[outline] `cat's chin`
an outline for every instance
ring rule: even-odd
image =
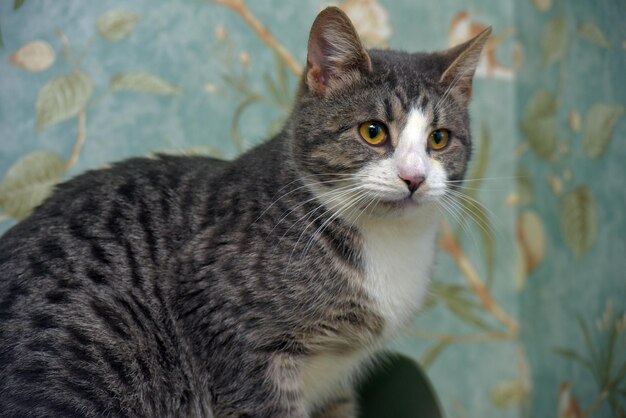
[[[409,216],[420,210],[422,208],[432,202],[422,198],[418,198],[414,197],[408,197],[396,200],[382,200],[379,202],[375,211],[375,215],[386,217],[396,217]]]

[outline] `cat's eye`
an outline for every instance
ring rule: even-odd
[[[429,137],[430,147],[435,150],[440,150],[444,148],[448,144],[450,133],[447,129],[439,129],[432,132]]]
[[[369,144],[374,146],[383,144],[387,137],[387,131],[386,126],[382,123],[374,121],[371,121],[363,123],[359,126],[359,133],[363,140],[364,140]]]

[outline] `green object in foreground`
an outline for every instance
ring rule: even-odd
[[[358,391],[359,397],[360,418],[444,418],[443,411],[428,378],[415,361],[403,355],[388,353],[384,358],[363,383]]]

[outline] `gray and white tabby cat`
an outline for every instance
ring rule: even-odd
[[[471,151],[468,111],[473,75],[489,29],[471,41],[443,52],[414,54],[364,49],[348,17],[336,7],[322,11],[312,26],[308,47],[308,61],[291,116],[280,134],[231,162],[197,157],[165,157],[127,160],[108,169],[89,172],[61,185],[29,218],[9,230],[0,241],[0,417],[99,416],[126,417],[356,417],[351,386],[376,352],[406,324],[420,307],[428,288],[443,197],[463,178]]]

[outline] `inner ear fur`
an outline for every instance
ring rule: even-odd
[[[371,60],[361,42],[355,29],[347,15],[337,7],[328,7],[318,14],[312,26],[308,43],[306,82],[310,90],[318,94],[325,94],[334,89],[353,81],[361,75],[371,71]]]
[[[470,100],[472,91],[472,82],[476,68],[479,62],[481,53],[492,31],[492,27],[489,27],[475,37],[467,41],[448,50],[443,53],[444,59],[449,63],[439,79],[440,83],[453,91],[467,102]]]

